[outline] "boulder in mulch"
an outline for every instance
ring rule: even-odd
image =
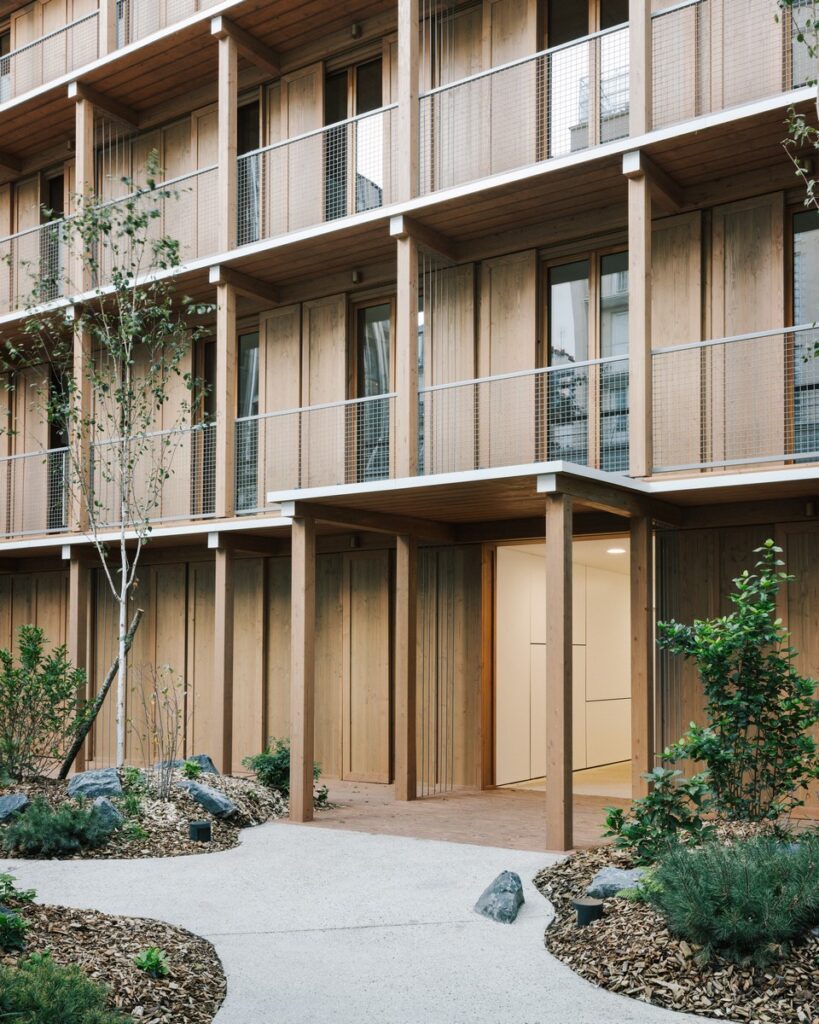
[[[104,797],[98,797],[93,801],[93,805],[97,810],[101,819],[112,831],[120,827],[124,822],[124,817],[108,798]]]
[[[90,799],[101,797],[121,796],[123,792],[118,773],[116,768],[111,767],[79,773],[72,777],[68,786],[68,795],[73,798],[79,797]]]
[[[17,793],[6,796],[0,797],[0,825],[9,822],[12,818],[25,811],[30,804],[30,799],[24,794],[20,793]]]
[[[172,761],[165,761],[159,762],[152,767],[156,770],[169,766],[181,769],[186,761],[195,763],[199,765],[203,774],[211,774],[217,776],[221,775],[209,755],[203,754],[197,754],[184,759],[179,759]]]
[[[587,895],[599,899],[607,899],[613,897],[620,891],[634,888],[646,872],[642,868],[624,869],[611,866],[607,866],[597,872],[586,890]]]
[[[486,888],[476,903],[473,910],[497,922],[510,924],[515,921],[520,907],[524,902],[523,888],[520,877],[516,872],[504,871]]]
[[[234,802],[222,793],[209,786],[189,780],[184,780],[177,783],[178,787],[187,791],[189,795],[209,813],[218,818],[228,818],[237,813],[238,807]]]

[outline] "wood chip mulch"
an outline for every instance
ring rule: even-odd
[[[600,987],[662,1007],[718,1019],[757,1024],[819,1024],[819,938],[812,936],[785,958],[764,969],[715,960],[701,966],[696,958],[699,949],[670,934],[663,917],[648,905],[616,898],[604,901],[604,918],[582,929],[577,927],[571,901],[584,895],[587,886],[598,869],[610,865],[627,868],[633,866],[627,854],[610,847],[578,853],[538,873],[533,883],[554,906],[556,915],[545,935],[546,949],[580,975]]]
[[[211,1024],[225,998],[226,980],[219,958],[209,942],[182,929],[152,920],[110,916],[93,911],[38,905],[12,904],[30,925],[26,935],[25,956],[50,950],[53,960],[62,965],[77,965],[89,978],[108,987],[110,1005],[143,1024]],[[154,979],[135,966],[134,958],[151,945],[166,951],[170,970],[169,977]],[[0,953],[0,963],[14,967],[21,954]]]

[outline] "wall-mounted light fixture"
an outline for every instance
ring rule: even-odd
[[[619,547],[612,547],[607,550],[607,554],[612,555],[621,555],[627,553],[625,548]]]
[[[363,278],[361,271],[357,270],[353,270],[352,275],[352,284],[359,284],[362,282]]]
[[[353,23],[351,27],[351,34],[352,38],[357,39],[361,37],[362,33],[362,26],[358,23]]]

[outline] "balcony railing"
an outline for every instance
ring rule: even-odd
[[[10,313],[35,303],[60,298],[66,294],[66,275],[68,267],[64,223],[60,219],[18,233],[0,240],[0,314]]]
[[[9,101],[94,61],[98,55],[98,12],[94,11],[9,53],[0,58],[0,104]]]
[[[629,135],[629,42],[627,26],[618,26],[431,90],[420,97],[420,190],[424,194],[565,155]]]
[[[391,105],[326,127],[302,134],[243,155],[238,158],[238,244],[242,245],[385,206],[394,200],[393,139],[396,105]]]
[[[146,37],[168,26],[216,5],[221,0],[165,0],[161,3],[156,0],[117,0],[116,7],[117,17],[116,40],[118,48]]]
[[[62,531],[67,527],[67,498],[68,448],[57,449],[17,455],[0,459],[0,536],[7,537],[31,535]]]
[[[393,419],[394,393],[384,395],[300,408],[239,419],[236,424],[236,507],[239,512],[256,511],[267,506],[266,493],[386,479],[393,475],[394,460]]]
[[[731,467],[819,461],[819,328],[805,325],[657,349],[652,352],[654,397],[653,436],[655,473],[726,469]]]
[[[529,464],[551,460],[562,460],[621,472],[629,469],[628,357],[612,357],[422,388],[419,393],[419,472],[431,474]]]

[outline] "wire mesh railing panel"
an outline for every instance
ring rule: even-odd
[[[205,517],[215,514],[215,424],[208,424],[127,438],[96,441],[92,447],[92,485],[97,524],[101,527],[140,526],[144,524]]]
[[[163,4],[156,0],[116,0],[117,24],[116,38],[118,48],[140,40],[166,27],[216,5],[221,0],[164,0]]]
[[[653,375],[653,469],[655,473],[726,469],[734,466],[819,461],[819,329],[810,325],[657,349],[652,353]]]
[[[238,511],[255,511],[267,505],[267,493],[389,479],[394,473],[394,393],[376,396],[261,415],[237,421],[236,442],[236,498]]]
[[[392,202],[395,192],[394,130],[397,106],[393,105],[242,155],[238,159],[238,223],[237,228],[238,244],[242,245],[385,206]]]
[[[59,298],[66,294],[68,265],[68,255],[64,221],[54,221],[18,233],[0,240],[0,313],[9,313],[29,306]]]
[[[0,536],[8,537],[45,534],[65,530],[67,525],[69,456],[67,448],[23,454],[0,459]]]
[[[0,58],[0,104],[9,101],[96,60],[98,56],[98,12],[94,11],[11,52]]]
[[[778,11],[772,0],[744,0],[740,3],[720,0],[684,0],[652,15],[653,110],[652,125],[658,128],[781,93],[803,83],[805,75],[803,47],[793,37],[793,15]]]
[[[622,25],[432,90],[420,97],[420,190],[424,194],[565,155],[629,135],[629,51],[628,28]]]
[[[596,466],[616,473],[629,469],[628,359],[619,357],[429,387],[419,391],[419,418],[422,440],[419,472],[433,474],[527,464],[556,460]]]

